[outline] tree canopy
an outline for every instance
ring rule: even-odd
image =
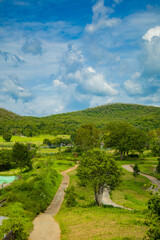
[[[145,132],[140,129],[135,127],[127,122],[112,122],[106,125],[106,129],[104,135],[104,143],[105,143],[104,147],[106,148],[110,147],[114,148],[120,152],[121,159],[123,159],[126,153],[127,153],[128,156],[129,151],[135,150],[139,152],[143,152],[147,144],[148,138]]]
[[[28,145],[22,143],[16,142],[13,147],[12,152],[12,158],[13,162],[17,165],[15,166],[19,167],[21,170],[22,173],[22,169],[27,166],[27,167],[31,168],[32,164],[31,162],[32,156],[31,152],[29,148],[29,146],[26,146]]]
[[[107,154],[107,153],[98,149],[93,149],[95,150],[90,150],[86,152],[83,156],[77,169],[77,175],[79,180],[82,185],[86,184],[90,185],[93,189],[94,190],[96,203],[101,206],[101,199],[103,194],[104,188],[108,188],[111,190],[118,186],[121,179],[121,172],[111,154]]]
[[[98,129],[91,124],[84,124],[86,125],[82,125],[76,132],[74,139],[74,141],[77,147],[78,147],[82,150],[87,151],[87,150],[100,147],[100,134]]]

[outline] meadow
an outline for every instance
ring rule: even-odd
[[[102,240],[106,239],[111,240],[142,240],[148,228],[146,222],[147,202],[151,197],[151,193],[147,190],[151,184],[147,178],[140,176],[134,177],[133,174],[123,169],[123,175],[121,185],[111,192],[111,199],[118,204],[134,210],[131,211],[110,206],[106,206],[100,207],[95,205],[94,200],[94,194],[92,189],[88,187],[82,187],[77,184],[77,180],[76,171],[69,173],[70,177],[70,186],[75,186],[76,199],[77,205],[74,207],[67,207],[65,199],[60,211],[56,216],[56,220],[60,223],[62,234],[61,240],[74,240],[78,239],[85,240]],[[149,157],[145,159],[130,159],[123,161],[116,161],[120,166],[126,164],[133,164],[137,163],[141,171],[156,176],[155,170],[155,166],[157,163],[157,158]]]

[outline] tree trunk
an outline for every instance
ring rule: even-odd
[[[103,191],[104,190],[103,186],[99,186],[98,188],[98,192],[96,188],[95,189],[94,193],[95,191],[95,200],[97,205],[102,206]]]
[[[122,161],[123,159],[123,151],[120,151],[120,157]]]

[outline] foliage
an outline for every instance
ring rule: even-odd
[[[139,174],[140,170],[137,163],[136,163],[133,168],[134,172],[133,173],[134,177],[137,177]]]
[[[159,173],[160,173],[160,158],[158,158],[158,164],[156,168],[156,172]]]
[[[8,187],[3,189],[3,193],[1,190],[1,199],[7,199],[7,202],[1,211],[5,211],[0,213],[9,218],[9,219],[4,220],[4,225],[2,231],[4,233],[6,233],[12,229],[16,235],[16,239],[27,240],[28,233],[31,228],[31,224],[33,220],[39,213],[44,211],[50,203],[53,197],[57,190],[61,180],[60,174],[55,170],[51,168],[44,167],[37,170],[33,170],[27,173],[23,174],[23,178],[20,179],[14,182]]]
[[[12,138],[12,134],[8,132],[4,132],[3,134],[3,138],[5,141],[10,142],[11,138]]]
[[[89,184],[93,189],[94,190],[96,203],[101,206],[101,196],[105,187],[110,188],[108,189],[112,190],[116,188],[120,182],[121,172],[111,154],[107,154],[107,153],[98,149],[94,149],[96,150],[91,150],[85,153],[83,156],[77,169],[77,175],[81,184]]]
[[[132,104],[120,104],[110,104],[93,108],[86,109],[86,110],[68,113],[52,115],[47,117],[40,118],[34,117],[23,117],[15,114],[4,109],[0,108],[0,120],[1,124],[0,129],[0,135],[8,129],[14,135],[16,134],[21,135],[19,134],[30,136],[31,133],[33,136],[46,133],[55,135],[58,134],[71,134],[77,130],[80,126],[85,124],[94,123],[97,128],[103,129],[108,122],[117,121],[122,121],[124,120],[147,131],[153,129],[160,128],[160,107],[147,106]]]
[[[68,207],[72,207],[76,206],[77,202],[76,201],[76,197],[75,199],[76,195],[74,186],[71,186],[65,191],[66,195],[65,193],[66,205]]]
[[[104,135],[104,140],[105,144],[104,147],[106,148],[110,147],[114,148],[119,151],[122,160],[124,158],[126,153],[127,153],[127,157],[129,152],[130,151],[135,150],[142,153],[145,148],[148,140],[148,138],[144,131],[143,131],[138,128],[136,128],[130,124],[126,122],[112,122],[107,124],[106,129]]]
[[[148,223],[150,226],[150,228],[147,233],[144,239],[149,240],[159,240],[160,238],[160,207],[160,196],[157,192],[148,202],[148,208],[149,212],[148,217],[149,220]]]
[[[22,173],[22,168],[26,167],[26,166],[30,168],[31,170],[32,164],[31,160],[32,156],[31,153],[29,149],[28,145],[22,143],[16,142],[13,147],[12,152],[12,159],[16,166],[19,167],[20,167]]]
[[[87,150],[100,147],[100,136],[99,132],[97,128],[90,124],[85,124],[87,125],[82,125],[76,132],[76,134],[74,140],[74,141],[76,145],[80,150],[87,151]]]
[[[8,170],[12,168],[13,167],[12,160],[12,151],[7,149],[3,149],[1,150],[0,151],[0,171]]]

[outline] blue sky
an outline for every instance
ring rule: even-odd
[[[26,0],[0,0],[0,106],[19,114],[24,115],[41,116],[84,109],[90,107],[118,102],[143,104],[148,105],[160,106],[160,0],[97,0]]]

